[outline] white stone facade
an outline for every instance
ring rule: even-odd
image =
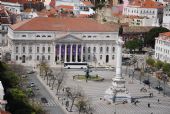
[[[11,60],[19,64],[22,64],[30,66],[38,64],[42,60],[47,60],[49,64],[54,65],[61,62],[61,60],[65,62],[68,62],[68,58],[70,59],[69,62],[83,62],[85,61],[89,63],[90,65],[103,66],[114,66],[115,64],[115,43],[118,38],[118,32],[75,32],[43,31],[15,31],[10,28],[9,27],[8,38],[11,49]],[[74,61],[73,60],[71,54],[67,54],[67,52],[73,50],[73,45],[76,46],[76,56],[74,56]],[[63,45],[70,46],[69,49],[65,50],[65,53],[62,57],[61,52],[61,46]],[[56,52],[56,46],[60,46],[58,52]],[[78,50],[77,46],[79,46],[83,47]],[[79,51],[82,52],[80,55]],[[78,54],[79,52],[79,56],[77,56]],[[67,56],[65,56],[66,53]]]
[[[20,14],[23,9],[23,5],[17,3],[5,2],[1,2],[0,0],[0,4],[2,4],[5,8],[13,13],[18,14]]]
[[[158,59],[164,62],[167,61],[165,62],[170,63],[170,33],[169,31],[169,35],[165,34],[166,35],[162,34],[158,36],[160,37],[156,38],[155,43],[155,59]]]
[[[169,4],[164,8],[163,17],[163,21],[162,26],[168,29],[170,29],[170,4]]]
[[[129,6],[125,6],[123,9],[123,15],[128,16],[133,16],[146,17],[152,19],[152,21],[151,25],[154,26],[158,26],[159,24],[159,19],[161,18],[160,14],[161,16],[162,9],[152,8],[142,8],[137,6],[127,5]]]

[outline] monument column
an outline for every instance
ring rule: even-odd
[[[104,96],[107,101],[112,102],[121,101],[125,101],[125,100],[129,102],[131,102],[131,97],[128,92],[125,86],[125,81],[123,77],[122,76],[122,46],[124,42],[122,40],[120,36],[119,38],[116,42],[116,47],[117,51],[116,56],[116,74],[114,78],[112,80],[112,86],[107,89],[105,93],[106,95]]]
[[[122,46],[124,43],[120,38],[117,42],[116,40],[117,47],[115,48],[117,48],[116,61],[117,62],[116,65],[116,75],[115,79],[122,79]]]

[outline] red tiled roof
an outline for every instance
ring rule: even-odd
[[[95,6],[89,1],[83,1],[83,4],[87,6]]]
[[[17,3],[22,4],[30,2],[28,1],[30,0],[1,0],[0,1],[6,2]],[[42,2],[46,0],[31,0],[30,1],[35,2]]]
[[[61,9],[69,11],[73,11],[73,8],[75,7],[71,6],[65,5],[61,5],[56,7],[57,10]]]
[[[170,32],[163,32],[165,33],[160,33],[160,35],[162,35],[170,37]]]
[[[163,8],[163,5],[161,3],[153,1],[154,0],[133,0],[130,4],[130,5],[142,7],[140,8]]]
[[[115,32],[115,29],[113,27],[103,24],[97,23],[95,20],[87,18],[79,18],[61,17],[56,18],[48,17],[37,17],[30,20],[15,24],[10,26],[13,30],[18,31],[63,31],[80,32]]]

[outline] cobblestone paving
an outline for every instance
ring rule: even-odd
[[[136,104],[138,105],[135,105],[131,103],[125,104],[117,103],[116,105],[114,104],[109,104],[105,101],[103,99],[106,90],[111,84],[112,78],[113,78],[115,73],[112,71],[102,71],[92,72],[93,75],[98,74],[106,79],[102,82],[98,82],[90,81],[86,82],[84,81],[74,80],[73,81],[72,76],[79,74],[85,74],[84,72],[80,71],[75,71],[67,70],[68,77],[67,82],[66,81],[67,86],[80,86],[84,91],[87,96],[91,99],[93,106],[96,109],[95,114],[110,114],[116,112],[116,114],[152,114],[150,113],[157,114],[169,114],[170,112],[170,98],[165,96],[164,97],[162,93],[158,95],[158,91],[153,89],[149,89],[149,87],[142,84],[140,84],[140,82],[134,79],[132,84],[132,79],[126,76],[124,76],[126,80],[126,86],[132,97],[139,97],[141,98],[137,100],[140,102]],[[147,88],[147,92],[140,92],[140,88],[141,88],[143,87]],[[149,93],[153,93],[153,98],[149,98]],[[148,107],[148,103],[150,103],[151,107],[149,109]],[[160,99],[160,101],[158,104],[158,99]],[[99,99],[102,98],[102,100]]]

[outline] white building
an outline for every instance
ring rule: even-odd
[[[93,7],[92,3],[89,1],[74,0],[56,0],[56,5],[57,7],[64,6],[72,6],[73,8],[73,13],[76,15],[82,14],[85,15],[91,15],[95,14],[95,11],[90,7]]]
[[[4,103],[4,99],[3,101],[4,98],[4,94],[5,95],[3,86],[1,82],[0,80],[0,109],[5,109],[4,105],[5,107]]]
[[[11,48],[11,60],[17,63],[25,65],[33,65],[38,64],[42,60],[46,60],[49,64],[54,65],[62,61],[67,62],[83,62],[85,61],[92,65],[101,66],[115,66],[115,42],[118,38],[118,33],[116,29],[108,25],[97,23],[95,20],[87,18],[68,18],[64,17],[56,18],[39,17],[28,20],[10,26],[8,34],[9,47]]]
[[[23,12],[23,5],[19,4],[19,3],[5,2],[0,1],[0,5],[1,4],[9,11],[10,11],[15,14],[20,14],[21,12],[22,10]]]
[[[164,8],[163,15],[163,21],[162,26],[168,29],[170,29],[170,4],[169,4]]]
[[[137,16],[146,17],[154,19],[154,21],[152,21],[152,26],[159,26],[159,21],[162,20],[163,10],[163,5],[157,2],[155,2],[151,0],[143,0],[145,1],[139,0],[134,0],[133,2],[126,6],[124,6],[123,11],[123,15],[127,16],[131,15],[132,16]]]
[[[164,62],[165,61],[169,63],[170,63],[170,32],[164,32],[166,33],[161,33],[157,39],[156,37],[155,44],[155,59],[158,59]]]

